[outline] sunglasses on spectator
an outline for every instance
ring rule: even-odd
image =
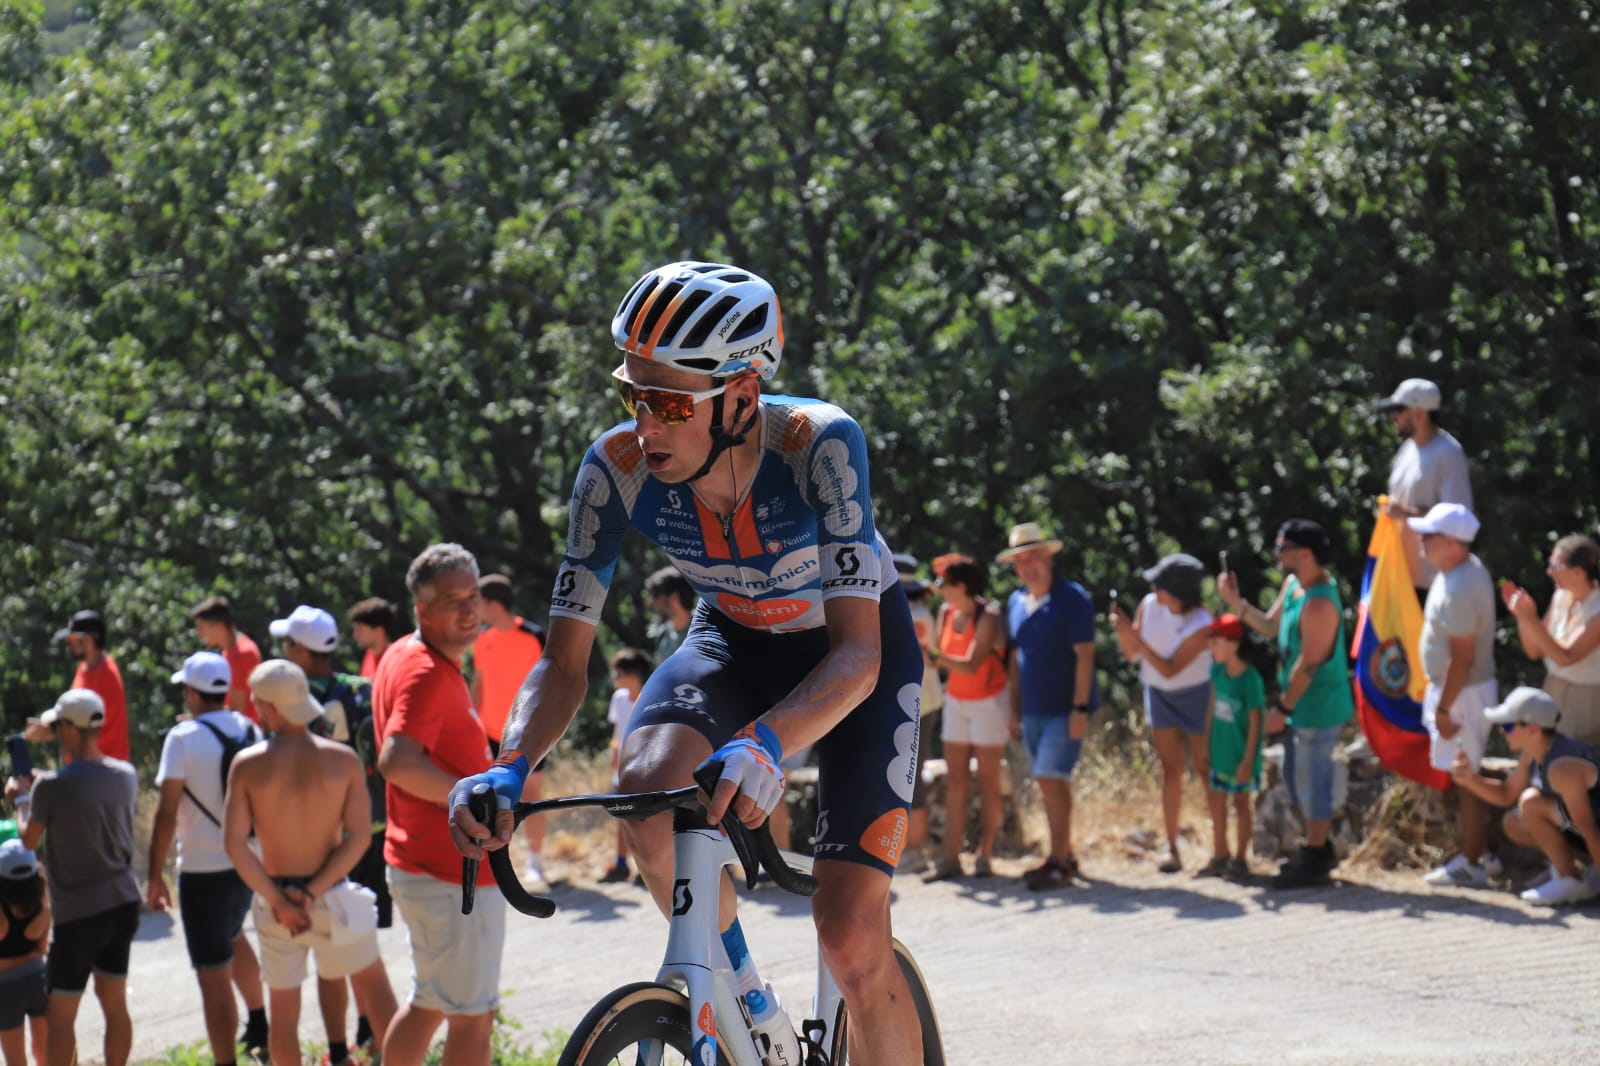
[[[1504,734],[1509,735],[1515,731],[1519,724],[1520,723],[1502,723],[1499,727]]]
[[[715,388],[698,392],[636,385],[624,376],[624,368],[620,367],[611,372],[618,396],[629,416],[637,417],[638,408],[645,407],[655,419],[665,425],[677,425],[686,423],[693,419],[697,402],[712,398],[725,392],[731,382],[727,382]]]

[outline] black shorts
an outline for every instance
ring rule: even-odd
[[[349,880],[375,892],[379,929],[392,927],[393,905],[387,878],[387,866],[383,856],[386,834],[383,829],[373,833],[369,847],[349,874]]]
[[[501,748],[500,741],[491,737],[488,740],[492,759],[498,759]],[[530,773],[539,773],[545,770],[548,759],[548,755],[540,759],[538,763],[531,768]]]
[[[816,745],[819,787],[814,857],[858,862],[892,874],[904,845],[909,809],[918,772],[920,701],[923,661],[903,591],[896,584],[880,600],[881,663],[874,691]],[[627,730],[670,723],[687,725],[703,735],[714,749],[791,693],[825,655],[830,643],[825,629],[776,634],[747,628],[700,604],[681,647],[653,672],[642,690]]]
[[[231,966],[233,958],[232,944],[240,935],[253,898],[253,892],[233,869],[219,871],[178,874],[178,900],[185,941],[192,967],[198,972]]]
[[[92,915],[54,926],[47,959],[47,984],[50,992],[72,995],[81,994],[87,987],[91,974],[125,979],[128,973],[131,944],[138,929],[140,912],[140,901],[131,901]]]
[[[36,961],[0,971],[0,1032],[21,1027],[27,1018],[43,1018],[47,1009],[47,996],[44,961]]]

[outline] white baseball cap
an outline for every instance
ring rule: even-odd
[[[1527,686],[1517,688],[1499,705],[1485,712],[1484,719],[1492,724],[1507,725],[1527,724],[1550,729],[1555,728],[1561,716],[1561,710],[1558,704],[1542,690]]]
[[[1407,519],[1409,527],[1419,533],[1445,535],[1466,543],[1471,543],[1479,532],[1480,522],[1469,508],[1457,503],[1440,503],[1431,508],[1425,516]]]
[[[1431,412],[1439,410],[1442,400],[1441,391],[1437,385],[1429,380],[1413,378],[1405,380],[1397,387],[1392,395],[1381,401],[1378,406],[1380,411],[1389,412],[1406,408],[1417,408]]]
[[[12,839],[0,844],[0,879],[13,880],[23,880],[36,874],[38,870],[37,856],[18,839]]]
[[[324,610],[307,605],[299,605],[291,612],[288,618],[275,620],[270,623],[269,631],[273,637],[282,638],[287,637],[314,652],[322,653],[331,652],[338,643],[338,626],[332,615]]]
[[[224,657],[214,652],[201,651],[188,656],[180,670],[174,673],[171,678],[172,683],[186,685],[206,694],[217,695],[226,694],[231,686],[231,668]]]
[[[69,690],[59,697],[55,705],[44,712],[40,718],[41,724],[49,726],[60,722],[66,722],[83,729],[100,728],[105,722],[105,705],[100,695],[92,690],[79,688]]]
[[[285,659],[272,659],[258,665],[250,674],[248,683],[256,700],[270,703],[282,717],[294,724],[304,726],[322,716],[324,708],[310,696],[307,678],[301,667]]]

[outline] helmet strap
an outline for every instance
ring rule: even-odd
[[[692,482],[699,480],[709,473],[716,460],[725,452],[732,448],[744,443],[759,414],[759,402],[744,424],[730,431],[723,427],[723,421],[725,393],[719,393],[712,400],[711,446],[703,465],[685,481]],[[738,418],[745,403],[742,399],[735,408],[734,419]]]

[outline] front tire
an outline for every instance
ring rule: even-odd
[[[686,1066],[695,1061],[688,999],[676,989],[645,981],[618,988],[598,1002],[579,1023],[558,1060],[558,1066],[632,1066],[640,1062],[657,1062],[662,1066]],[[733,1066],[720,1040],[717,1046],[717,1066]]]
[[[893,948],[897,962],[906,981],[917,1014],[922,1037],[923,1051],[922,1066],[945,1066],[945,1059],[937,1016],[923,975],[908,949],[899,940],[893,940]],[[848,1066],[848,1014],[841,1003],[830,1060],[831,1066]]]

